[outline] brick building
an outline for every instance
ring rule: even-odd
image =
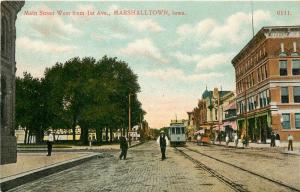
[[[1,154],[0,156],[1,160],[1,164],[12,163],[16,162],[17,154],[16,139],[14,129],[15,129],[14,125],[15,97],[15,73],[16,69],[15,54],[15,47],[16,33],[15,22],[17,18],[17,14],[20,10],[24,4],[24,1],[1,1],[1,125],[0,129],[1,133]]]
[[[227,101],[227,99],[231,97],[232,93],[231,91],[220,91],[216,88],[212,91],[208,91],[207,89],[204,91],[200,100],[198,100],[198,104],[196,108],[195,107],[193,111],[194,123],[197,130],[202,129],[204,129],[204,131],[206,135],[210,135],[219,131],[220,130],[218,129],[223,130],[223,112],[222,103]]]
[[[235,69],[236,81],[236,89],[237,95],[236,99],[237,107],[237,116],[238,131],[240,136],[248,135],[249,139],[253,141],[264,142],[270,137],[272,130],[280,135],[281,140],[286,140],[289,133],[292,134],[296,140],[300,141],[300,26],[277,26],[275,27],[263,27],[233,59],[232,63]]]

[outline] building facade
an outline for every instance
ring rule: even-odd
[[[223,115],[224,113],[223,108],[223,104],[225,104],[230,99],[233,92],[229,91],[220,91],[216,88],[215,87],[213,91],[208,91],[207,89],[204,91],[200,100],[198,100],[198,104],[196,108],[195,107],[193,111],[194,123],[197,130],[203,130],[204,134],[208,136],[216,135],[223,130],[224,132],[223,123]]]
[[[20,11],[24,4],[24,1],[1,1],[1,129],[0,127],[1,135],[1,164],[15,163],[17,159],[17,154],[16,139],[14,131],[15,127],[14,123],[15,119],[15,74],[16,70],[15,53],[16,29],[15,24],[17,17],[17,13]]]
[[[224,136],[228,135],[232,141],[237,130],[236,119],[236,103],[235,96],[234,92],[229,92],[221,98],[221,107],[223,128],[222,131],[224,132]]]
[[[296,140],[300,141],[300,26],[277,26],[275,27],[263,27],[233,59],[232,63],[235,69],[236,85],[237,99],[236,97],[237,107],[237,123],[240,137],[248,136],[249,139],[255,142],[266,142],[270,137],[272,131],[280,135],[281,140],[286,140],[288,135],[292,134]]]

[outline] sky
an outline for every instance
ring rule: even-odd
[[[28,71],[35,77],[43,77],[45,68],[53,66],[57,62],[64,62],[73,57],[82,57],[91,56],[99,59],[106,55],[110,57],[115,57],[128,63],[130,68],[138,75],[138,81],[141,87],[141,91],[138,96],[143,108],[147,113],[145,117],[151,128],[158,128],[169,125],[171,119],[187,119],[187,112],[193,110],[206,87],[211,91],[214,87],[235,91],[235,79],[234,70],[231,61],[252,37],[251,7],[253,7],[254,28],[255,34],[264,26],[289,25],[299,25],[300,7],[300,2],[274,2],[270,1],[256,2],[237,2],[231,1],[227,2],[213,1],[206,2],[200,1],[178,2],[94,2],[73,1],[63,2],[47,2],[27,1],[18,15],[17,25],[16,50],[17,76],[22,76],[23,72]],[[145,11],[149,15],[117,15],[113,13],[126,10]],[[151,15],[161,9],[167,15]],[[64,12],[70,15],[58,15],[59,10]],[[94,11],[95,15],[87,15],[88,11]],[[73,15],[73,13],[83,12],[84,15]],[[286,14],[280,15],[277,11],[285,11]],[[50,13],[54,12],[54,15],[44,15],[45,12]],[[37,12],[37,15],[29,15],[30,12]]]

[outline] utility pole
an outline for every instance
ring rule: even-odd
[[[131,95],[133,94],[129,93],[129,97],[127,98],[129,98],[128,103],[129,101],[128,114],[128,129],[127,136],[129,140],[129,132],[131,132]]]
[[[246,84],[250,82],[246,81],[242,84],[244,84],[244,92],[245,92],[244,96],[245,102],[245,113],[244,111],[245,120],[246,136],[247,141],[248,139],[248,117],[247,110],[248,106],[247,97],[247,89]],[[245,144],[248,145],[248,142]]]
[[[218,119],[218,123],[219,135],[220,135],[219,140],[219,144],[221,144],[221,137],[220,133],[221,135],[220,126],[220,122],[221,118],[220,117],[220,93],[218,90],[218,104],[217,102],[218,106],[218,117],[219,115]]]

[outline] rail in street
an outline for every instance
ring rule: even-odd
[[[178,151],[191,161],[202,169],[207,171],[220,180],[228,185],[236,191],[249,191],[247,190],[253,191],[253,186],[252,184],[256,182],[255,187],[257,191],[261,186],[264,186],[260,189],[265,190],[267,187],[266,186],[270,185],[269,189],[276,189],[280,191],[287,191],[285,190],[294,191],[300,191],[300,190],[281,181],[274,179],[268,177],[236,165],[222,160],[211,155],[206,154],[197,150],[186,147],[176,147],[175,149]],[[262,179],[265,181],[259,180],[265,184],[262,185],[257,183],[257,179]],[[277,188],[273,185],[272,184],[276,184]],[[271,185],[267,182],[272,183]],[[229,173],[234,173],[233,175]],[[247,177],[244,176],[247,175]]]

